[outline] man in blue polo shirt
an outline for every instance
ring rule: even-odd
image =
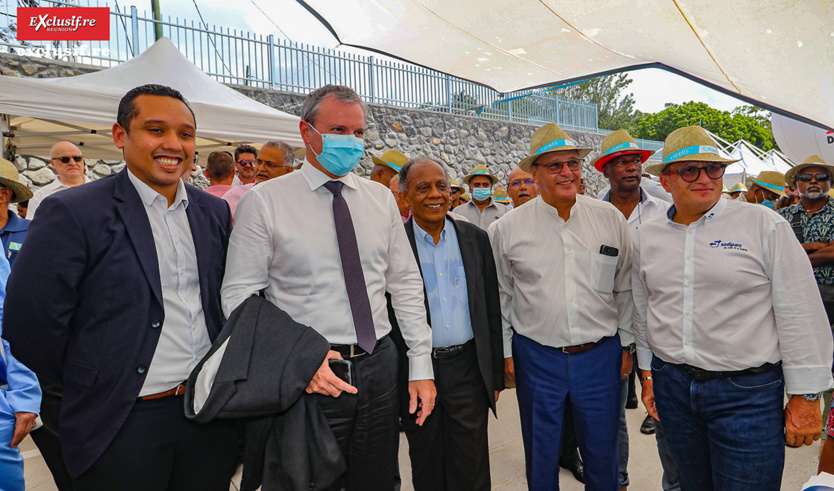
[[[9,209],[9,204],[29,200],[33,195],[32,191],[18,181],[18,172],[12,163],[4,159],[0,159],[0,210],[5,210],[6,214],[0,213],[0,237],[5,255],[10,265],[13,265],[14,260],[23,243],[30,221],[19,217]]]

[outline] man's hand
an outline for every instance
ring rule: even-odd
[[[633,369],[633,355],[626,350],[623,350],[623,355],[621,367],[621,378],[626,379],[631,373]]]
[[[21,441],[25,438],[34,427],[37,415],[33,413],[23,412],[15,412],[16,425],[10,445],[11,449],[17,447]]]
[[[408,389],[410,398],[409,405],[409,414],[417,414],[416,425],[421,426],[434,409],[436,396],[436,389],[433,380],[417,380],[408,382]]]
[[[337,397],[344,391],[352,394],[356,394],[358,390],[354,387],[345,382],[335,375],[329,367],[329,359],[342,359],[341,353],[331,350],[327,354],[321,366],[311,380],[306,389],[306,393],[315,393]]]
[[[514,363],[512,357],[507,357],[509,358],[504,358],[504,366],[505,380],[512,384],[516,384],[515,378]]]
[[[659,420],[655,403],[655,399],[653,391],[653,380],[650,378],[644,381],[644,378],[653,376],[651,370],[640,370],[642,393],[641,399],[649,415],[656,420]]]
[[[801,244],[805,252],[809,254],[818,250],[826,247],[830,244],[827,243],[817,242],[810,242],[806,243]]]
[[[822,429],[820,401],[807,401],[800,395],[793,395],[787,403],[785,411],[786,445],[793,447],[799,447],[803,445],[811,445],[814,441],[819,439]]]

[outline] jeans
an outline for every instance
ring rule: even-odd
[[[621,399],[619,423],[618,438],[618,450],[619,454],[618,463],[618,476],[620,488],[627,487],[630,483],[627,469],[629,454],[629,443],[628,430],[626,418],[626,405],[629,387],[629,379],[627,378],[622,380],[621,385]]]
[[[662,487],[663,491],[681,491],[680,480],[674,460],[663,430],[663,426],[660,421],[655,420],[655,434],[659,456],[663,470],[662,483]]]
[[[696,381],[680,367],[663,361],[656,357],[651,362],[657,410],[684,490],[703,491],[731,489],[735,491],[779,491],[785,457],[784,444],[784,419],[783,398],[784,382],[781,365],[756,374],[737,377],[721,377],[705,381]]]
[[[618,490],[617,453],[617,441],[619,414],[621,409],[621,383],[620,372],[622,352],[618,336],[604,339],[594,349],[578,354],[567,354],[556,348],[545,346],[516,333],[513,338],[513,354],[516,372],[517,392],[529,490],[559,490],[558,480],[564,408],[570,404],[575,421],[579,446],[585,468],[586,490],[614,491]]]

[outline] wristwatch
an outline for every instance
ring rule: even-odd
[[[634,343],[632,343],[627,346],[623,346],[623,350],[630,354],[634,354],[636,351],[636,344]]]
[[[803,394],[802,396],[806,401],[810,402],[814,402],[820,400],[822,396],[822,392],[818,392],[820,393],[810,394]]]

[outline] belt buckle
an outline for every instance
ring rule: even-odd
[[[358,355],[356,355],[355,350],[356,344],[351,344],[350,347],[350,358],[353,358]]]
[[[565,347],[560,348],[563,353],[568,354],[573,354],[569,351],[568,350],[569,346],[565,346]]]

